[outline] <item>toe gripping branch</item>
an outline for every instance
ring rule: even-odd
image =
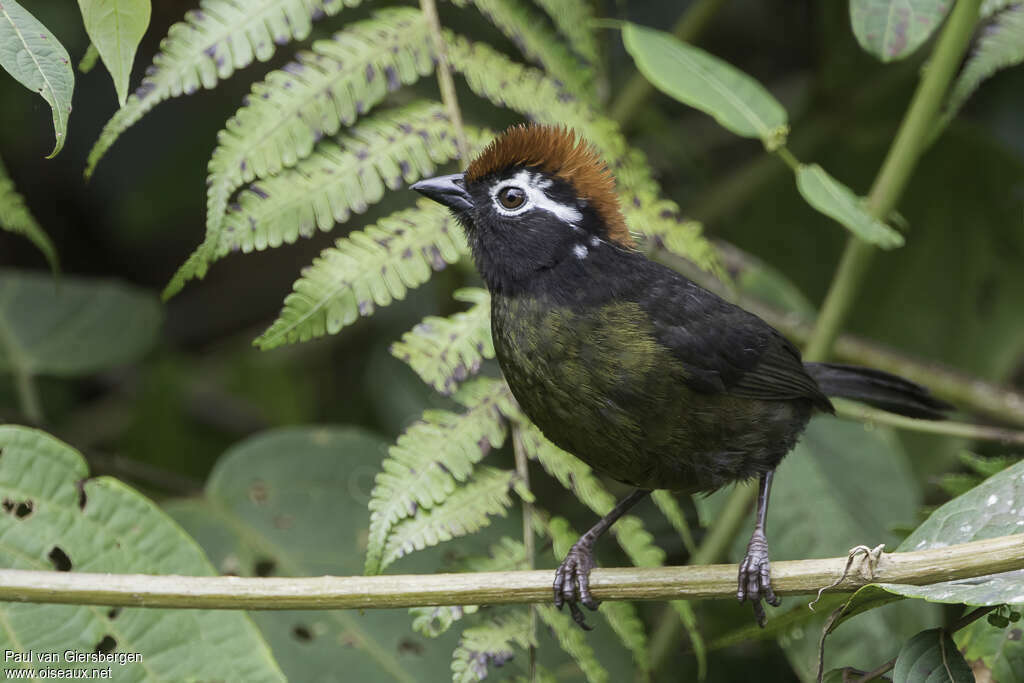
[[[646,490],[636,490],[616,504],[614,508],[578,539],[556,571],[553,588],[555,606],[559,609],[568,604],[574,622],[585,630],[591,630],[578,603],[581,603],[591,610],[598,610],[599,603],[590,592],[589,575],[595,564],[593,556],[593,547],[597,539],[602,535],[635,504],[647,496],[651,492]]]
[[[773,606],[777,606],[782,602],[775,594],[771,585],[769,549],[765,533],[767,509],[774,472],[770,471],[761,476],[757,504],[757,509],[755,525],[746,553],[739,567],[737,597],[740,602],[751,601],[757,623],[762,627],[766,625],[767,616],[761,601],[764,600]]]

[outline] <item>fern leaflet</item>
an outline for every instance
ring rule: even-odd
[[[309,36],[313,21],[325,15],[334,15],[342,9],[342,0],[201,0],[199,9],[187,12],[184,20],[171,26],[141,84],[124,105],[106,124],[88,156],[85,177],[90,177],[98,161],[120,135],[156,105],[167,99],[196,92],[201,87],[211,90],[217,83],[256,60],[267,61],[278,46],[293,40],[301,40]],[[343,0],[349,6],[358,5],[360,0]]]
[[[1014,4],[995,15],[991,22],[983,30],[981,36],[951,89],[943,116],[940,122],[938,130],[944,128],[983,81],[998,71],[1024,62],[1024,4]]]
[[[294,61],[254,85],[245,105],[238,110],[218,135],[218,146],[210,159],[207,198],[207,233],[215,233],[219,227],[231,193],[245,182],[277,173],[309,155],[315,143],[323,137],[336,134],[342,124],[349,125],[383,99],[388,93],[433,71],[432,53],[427,23],[420,12],[411,8],[391,8],[374,13],[373,18],[351,24],[330,39],[314,42],[311,51],[300,52]]]
[[[473,4],[488,21],[496,27],[512,41],[529,61],[536,63],[571,92],[582,98],[592,99],[593,89],[593,74],[591,69],[576,58],[547,24],[528,4],[518,0],[453,0],[455,5]]]
[[[238,205],[229,211],[219,229],[206,235],[203,242],[174,276],[164,292],[165,297],[173,295],[190,279],[203,276],[211,263],[234,250],[248,252],[280,246],[314,234],[317,228],[327,232],[337,223],[348,220],[352,212],[361,213],[381,199],[387,189],[394,189],[434,172],[436,164],[448,162],[456,153],[447,118],[440,103],[418,101],[398,109],[381,113],[365,120],[334,141],[321,141],[313,154],[295,167],[251,185],[239,195]]]
[[[609,673],[599,662],[593,649],[587,642],[584,631],[577,626],[568,615],[558,610],[552,605],[537,605],[536,609],[539,618],[551,629],[561,648],[570,655],[582,672],[589,683],[606,683],[609,679]]]
[[[0,160],[0,229],[26,237],[42,252],[52,270],[56,272],[58,268],[58,260],[56,250],[51,240],[29,211],[22,196],[15,188],[13,181],[8,174],[2,160]]]
[[[514,489],[523,500],[533,500],[515,472],[480,466],[471,480],[458,488],[441,503],[428,510],[418,510],[416,516],[404,519],[393,527],[385,545],[381,560],[381,569],[385,568],[396,560],[414,551],[475,532],[490,524],[490,517],[494,515],[504,515],[513,504],[509,493]]]
[[[362,231],[354,231],[321,253],[294,284],[277,319],[254,343],[264,350],[329,334],[335,334],[361,316],[370,316],[376,306],[387,306],[394,300],[401,300],[409,289],[421,285],[431,277],[431,269],[440,270],[468,251],[462,230],[446,208],[426,199],[420,199],[415,207],[392,214]]]
[[[392,345],[391,353],[411,366],[423,381],[443,395],[450,395],[459,383],[478,371],[483,360],[495,358],[490,329],[490,299],[488,291],[478,288],[456,290],[453,296],[457,300],[473,304],[470,309],[447,318],[429,316],[404,335],[401,341]]]
[[[597,41],[591,26],[594,15],[591,3],[586,0],[535,0],[536,4],[542,8],[551,18],[560,33],[568,39],[574,51],[578,54],[590,65],[596,65],[599,60]]]
[[[490,665],[501,666],[512,658],[516,649],[526,649],[531,644],[529,635],[530,623],[528,612],[520,609],[506,612],[498,616],[492,616],[482,624],[465,629],[454,652],[451,666],[453,683],[476,683],[487,678]]]
[[[401,520],[442,503],[456,490],[458,483],[466,481],[472,473],[474,467],[491,449],[502,445],[506,435],[505,414],[513,413],[512,396],[502,381],[481,378],[463,386],[454,397],[467,408],[462,414],[443,411],[426,411],[421,418],[401,435],[382,464],[382,470],[377,476],[369,504],[370,522],[365,570],[368,575],[381,572],[383,554],[394,525]]]

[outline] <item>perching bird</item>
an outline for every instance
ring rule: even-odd
[[[535,125],[510,127],[469,164],[467,172],[421,180],[411,188],[449,207],[464,228],[477,268],[491,294],[491,323],[495,352],[504,376],[524,412],[550,440],[603,474],[637,488],[579,539],[556,572],[553,597],[558,608],[568,602],[576,622],[586,628],[578,603],[597,609],[588,586],[595,540],[653,488],[693,493],[710,492],[732,482],[760,477],[755,527],[738,574],[738,599],[752,601],[759,624],[766,622],[762,601],[779,604],[771,586],[765,522],[774,469],[795,444],[814,411],[834,413],[829,396],[857,399],[898,414],[938,420],[949,406],[916,384],[882,371],[830,363],[803,363],[796,347],[760,318],[724,300],[636,250],[618,206],[612,174],[591,147],[565,128]]]

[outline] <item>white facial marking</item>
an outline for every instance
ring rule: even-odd
[[[581,244],[578,244],[573,247],[573,252],[576,257],[581,260],[586,258],[588,254],[588,250],[587,247]]]
[[[513,178],[496,183],[491,189],[492,204],[499,213],[509,217],[519,215],[534,207],[550,212],[562,221],[574,226],[582,217],[581,212],[575,207],[562,204],[551,199],[544,190],[554,184],[550,180],[523,170],[516,174]],[[503,189],[510,186],[519,188],[525,193],[526,198],[522,205],[513,209],[509,209],[503,206],[497,198],[498,193]]]

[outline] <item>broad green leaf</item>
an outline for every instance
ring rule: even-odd
[[[800,166],[796,174],[797,186],[800,193],[809,204],[818,211],[832,218],[862,239],[885,249],[903,246],[904,236],[873,216],[865,209],[862,199],[854,194],[848,187],[838,181],[820,166],[816,164],[805,164]]]
[[[894,61],[909,55],[928,39],[941,23],[952,5],[952,0],[850,0],[850,20],[854,34],[863,49],[884,62]]]
[[[0,496],[4,500],[0,520],[0,563],[5,567],[22,569],[205,576],[216,573],[195,542],[152,502],[118,481],[108,477],[90,478],[84,458],[74,449],[43,432],[19,426],[0,425]],[[21,652],[95,652],[100,643],[118,653],[140,653],[142,661],[112,666],[114,679],[125,681],[239,680],[268,682],[285,680],[259,632],[245,614],[238,611],[125,608],[0,602],[0,648]],[[37,673],[46,666],[38,661],[15,665]],[[97,665],[61,663],[62,668],[86,669]]]
[[[198,539],[220,571],[246,575],[309,576],[324,575],[353,575],[361,573],[368,516],[366,506],[374,477],[388,444],[385,440],[359,429],[331,427],[304,427],[273,430],[250,438],[231,448],[218,460],[201,498],[170,502],[165,509]],[[443,680],[449,669],[449,655],[456,642],[452,633],[430,641],[410,631],[407,610],[367,610],[363,611],[261,612],[253,615],[289,680],[406,681]],[[438,557],[425,555],[415,565],[403,564],[407,571],[433,571]]]
[[[989,671],[991,683],[1016,683],[1024,679],[1024,630],[1020,621],[1001,628],[992,625],[985,619],[979,619],[954,634],[954,639],[967,661],[975,667],[981,665]]]
[[[16,190],[13,181],[8,175],[1,158],[0,161],[0,229],[10,232],[23,235],[33,243],[43,253],[54,273],[58,268],[58,262],[56,250],[51,240],[26,207],[24,199]]]
[[[124,106],[127,98],[130,78],[137,48],[148,27],[151,13],[151,0],[78,0],[87,33],[112,77],[120,106]]]
[[[74,74],[67,51],[46,27],[14,0],[4,0],[0,5],[0,65],[25,87],[39,94],[51,107],[55,136],[55,146],[48,158],[54,158],[64,147],[74,85]]]
[[[950,636],[942,629],[931,629],[919,633],[902,647],[893,670],[893,683],[974,683],[975,679],[974,675]]]
[[[656,87],[675,99],[699,109],[712,116],[722,125],[734,133],[744,137],[761,138],[768,149],[775,149],[784,142],[787,131],[787,114],[781,104],[758,82],[738,69],[698,48],[685,44],[670,34],[626,22],[623,28],[623,37],[625,45],[641,73]]]
[[[65,276],[57,283],[48,275],[24,271],[0,270],[0,370],[9,372],[15,369],[32,374],[58,376],[77,376],[132,362],[142,356],[154,343],[161,321],[162,311],[155,297],[139,289],[112,281]]]

